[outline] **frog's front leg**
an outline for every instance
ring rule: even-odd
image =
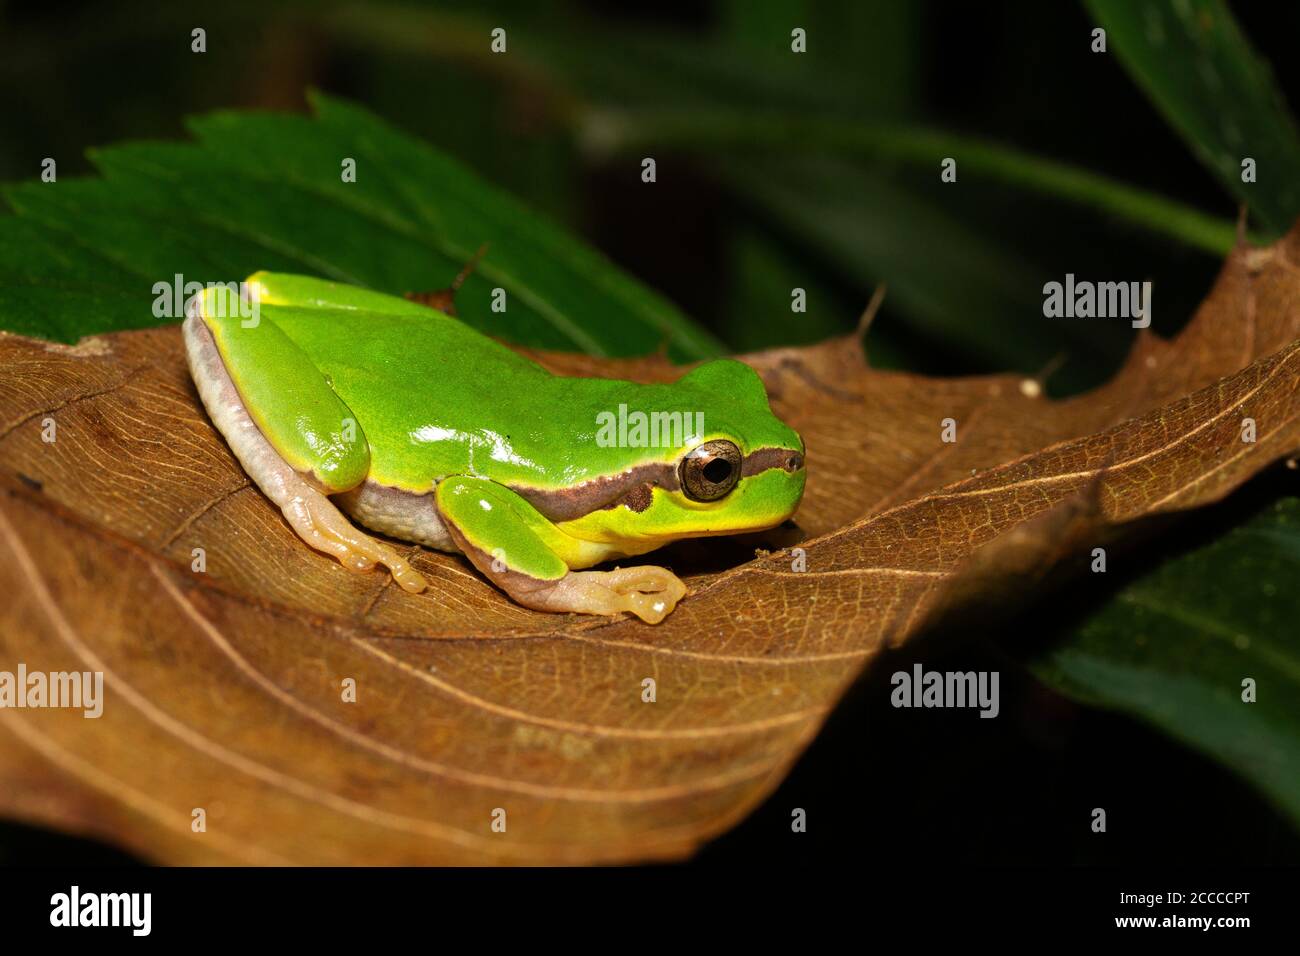
[[[522,605],[544,611],[611,615],[626,611],[649,623],[660,623],[686,593],[686,586],[667,569],[652,566],[623,568],[607,572],[570,570],[572,566],[587,567],[613,555],[607,546],[575,539],[556,528],[526,500],[500,484],[481,478],[454,475],[437,484],[436,501],[444,523],[461,550],[480,571]]]
[[[187,356],[203,405],[247,473],[274,504],[305,543],[338,559],[344,565],[361,571],[380,563],[388,568],[399,585],[409,592],[422,591],[427,583],[392,547],[357,530],[326,495],[344,491],[363,480],[369,466],[369,449],[359,425],[306,355],[268,320],[253,327],[242,327],[237,311],[212,309],[209,297],[200,296],[191,301],[184,326]],[[294,414],[275,419],[250,414],[249,407],[275,407],[287,398],[294,403]],[[240,376],[241,388],[237,388],[228,367]],[[212,315],[218,310],[234,317]],[[203,314],[206,300],[210,314]]]

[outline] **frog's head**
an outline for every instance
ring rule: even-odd
[[[682,410],[687,424],[671,443],[655,442],[653,448],[625,450],[618,473],[628,476],[617,499],[580,517],[567,527],[576,536],[623,543],[640,550],[681,538],[733,534],[772,528],[792,517],[803,495],[806,474],[801,436],[772,413],[762,380],[751,367],[735,360],[716,360],[701,365],[673,384],[641,386],[631,395],[639,410],[667,409]]]
[[[696,527],[687,534],[738,532],[765,529],[779,524],[793,515],[803,495],[806,476],[802,438],[772,412],[762,380],[750,366],[734,360],[719,360],[700,365],[676,384],[677,391],[700,394],[699,406],[703,411],[703,432],[677,450],[675,474],[676,486],[663,495],[662,511]]]

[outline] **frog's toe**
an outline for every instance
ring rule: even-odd
[[[641,566],[643,567],[617,568],[608,574],[607,584],[619,593],[636,593],[667,594],[672,595],[673,600],[679,600],[687,592],[684,583],[671,572],[664,568],[656,566]]]
[[[306,543],[335,557],[345,566],[357,570],[368,570],[378,563],[388,568],[395,582],[408,592],[417,593],[425,589],[427,582],[394,548],[357,530],[326,497],[311,489],[299,489],[299,493],[284,505],[282,511],[292,527]]]
[[[651,624],[659,624],[674,608],[676,602],[667,600],[663,595],[632,592],[625,596],[626,610],[634,614],[644,622]]]
[[[600,575],[593,583],[611,593],[614,609],[634,614],[648,624],[657,624],[669,615],[686,593],[686,586],[672,571],[651,565],[644,567],[621,567],[611,571],[587,573]]]
[[[602,584],[618,596],[621,610],[634,614],[644,622],[652,624],[660,623],[674,608],[686,593],[686,585],[668,570],[655,566],[620,568],[604,574]]]

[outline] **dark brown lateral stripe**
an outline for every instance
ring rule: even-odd
[[[649,508],[653,500],[653,485],[646,483],[637,486],[607,507],[612,508],[623,506],[636,513],[641,513]]]
[[[594,511],[619,505],[629,498],[628,506],[638,511],[645,509],[633,507],[645,499],[637,489],[656,486],[672,491],[680,488],[676,463],[650,463],[636,467],[625,473],[597,478],[566,489],[541,489],[524,486],[509,486],[552,522],[572,520]],[[749,477],[772,468],[795,470],[803,466],[803,454],[790,449],[768,447],[754,450],[742,462],[742,477]],[[795,469],[786,468],[791,460],[798,460]]]
[[[566,489],[541,489],[522,486],[508,486],[531,504],[543,515],[553,521],[572,520],[615,503],[639,486],[649,484],[675,490],[679,487],[675,464],[663,463],[648,463],[616,475],[599,477]]]
[[[742,463],[742,477],[748,477],[773,468],[781,468],[792,472],[804,467],[804,457],[802,453],[790,449],[769,447],[755,450],[745,457]]]

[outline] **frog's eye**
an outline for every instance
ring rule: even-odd
[[[742,457],[739,448],[730,441],[719,439],[707,442],[691,450],[681,461],[679,467],[679,477],[682,490],[692,500],[706,502],[718,500],[728,494],[736,485],[740,479]]]

